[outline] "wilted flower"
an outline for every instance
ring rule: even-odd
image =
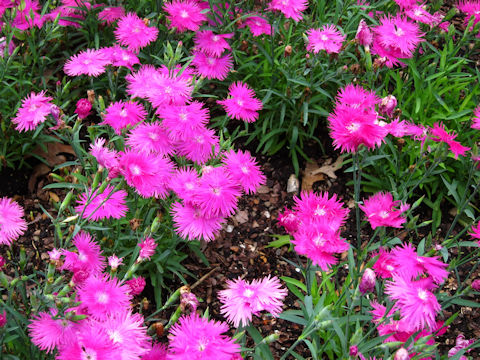
[[[240,278],[227,281],[227,289],[219,291],[219,299],[222,304],[221,311],[236,328],[241,324],[245,327],[252,319],[252,315],[258,315],[261,311],[265,310],[271,313],[275,318],[280,313],[283,304],[283,300],[288,293],[285,289],[281,287],[281,283],[277,277],[271,277],[269,276],[262,279],[256,279],[251,282],[248,282]]]
[[[129,293],[134,296],[138,295],[142,292],[145,287],[146,283],[145,278],[138,276],[126,281],[125,283],[128,287],[130,289]]]
[[[380,113],[385,114],[390,117],[392,117],[394,111],[396,106],[397,106],[397,101],[394,95],[388,95],[382,99],[379,105],[379,109]]]
[[[457,337],[455,347],[454,347],[448,351],[448,357],[450,358],[455,356],[459,351],[468,347],[474,343],[475,343],[475,339],[466,340],[464,335],[461,332]],[[462,355],[459,359],[460,360],[467,360],[467,357]],[[467,353],[471,351],[471,348],[466,351]]]
[[[291,235],[298,230],[298,227],[301,220],[298,217],[295,212],[287,208],[285,208],[283,213],[279,213],[277,219],[280,226],[283,226],[287,233],[291,234]]]
[[[352,345],[351,347],[350,345],[349,351],[349,355],[352,357],[356,357],[358,354],[358,346],[356,345]]]
[[[222,334],[229,330],[228,325],[222,322],[218,322],[199,317],[199,315],[193,312],[190,315],[181,317],[177,323],[172,327],[169,337],[169,359],[176,360],[190,359],[221,360],[231,360],[232,356],[240,351],[240,346],[233,341],[230,337]]]
[[[370,47],[373,41],[373,36],[372,32],[366,23],[364,19],[362,19],[359,24],[357,29],[356,38],[356,39],[360,45],[362,45],[366,47]]]
[[[196,296],[190,291],[189,287],[184,287],[179,291],[181,291],[180,300],[180,305],[182,309],[183,312],[185,312],[187,308],[192,312],[196,312],[196,310],[199,304],[199,302]]]
[[[78,119],[83,119],[90,115],[91,113],[92,105],[88,99],[84,98],[78,100],[76,104],[76,108],[74,112],[78,115]]]
[[[4,257],[2,256],[0,256],[0,272],[1,270],[5,265],[6,262]]]
[[[374,291],[375,287],[376,279],[375,273],[372,269],[368,268],[364,270],[364,272],[359,285],[359,291],[363,294]]]
[[[27,228],[27,223],[22,217],[24,212],[22,207],[18,203],[11,199],[6,197],[2,197],[4,198],[0,198],[0,244],[5,244],[9,246],[12,244],[12,241],[18,239],[18,237],[24,233]]]

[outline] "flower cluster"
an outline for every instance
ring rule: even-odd
[[[348,209],[344,208],[334,194],[330,199],[328,193],[322,193],[318,195],[311,192],[302,192],[300,196],[294,198],[295,202],[294,211],[287,211],[279,215],[279,224],[283,226],[295,239],[291,241],[295,246],[295,251],[300,254],[306,256],[312,260],[313,264],[320,266],[323,270],[327,270],[329,266],[336,264],[337,260],[334,255],[340,253],[347,251],[350,245],[340,237],[340,228],[344,223],[348,214]]]
[[[385,341],[406,341],[410,336],[419,331],[421,336],[426,336],[440,330],[442,326],[441,322],[436,321],[436,315],[440,312],[441,307],[434,293],[435,289],[447,278],[449,273],[446,269],[448,265],[439,260],[437,256],[431,257],[418,255],[414,247],[410,244],[404,244],[389,250],[381,249],[373,256],[378,257],[373,267],[376,274],[385,279],[391,279],[386,282],[385,291],[391,300],[396,302],[387,315],[385,307],[377,303],[372,303],[373,309],[372,313],[374,321],[379,323],[378,330],[380,335],[390,335]],[[400,315],[399,320],[395,320],[393,316],[397,311]],[[385,322],[380,323],[380,318],[385,317],[389,319]],[[430,344],[434,341],[432,337]]]

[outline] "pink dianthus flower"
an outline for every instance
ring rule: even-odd
[[[231,360],[234,355],[240,352],[240,346],[234,342],[231,338],[223,334],[229,330],[228,325],[222,322],[217,322],[200,317],[195,313],[191,313],[190,315],[181,317],[178,322],[172,327],[169,337],[170,338],[168,359],[175,360],[191,359],[192,360],[208,359],[225,360]]]
[[[238,26],[241,28],[248,26],[253,36],[257,37],[263,34],[268,35],[272,35],[273,31],[272,27],[266,19],[257,14],[251,14],[252,15],[243,20],[242,24]]]
[[[87,274],[96,275],[100,274],[105,268],[105,263],[100,246],[95,241],[92,236],[88,233],[82,231],[73,237],[73,245],[77,248],[77,252],[75,252],[64,250],[63,254],[65,257],[64,263],[61,270],[66,269],[75,273],[82,271]]]
[[[380,226],[386,226],[400,228],[407,219],[401,215],[409,208],[409,205],[403,204],[398,201],[393,201],[393,197],[391,193],[388,192],[384,193],[380,192],[370,196],[366,201],[365,199],[363,205],[359,205],[366,215],[368,220],[371,225],[372,229],[374,229]],[[399,205],[401,205],[399,209],[394,208]]]
[[[111,104],[106,108],[104,118],[102,124],[107,124],[111,126],[117,134],[121,134],[121,130],[129,126],[132,126],[144,120],[147,114],[147,113],[142,104],[134,101],[128,102],[118,101]]]
[[[219,144],[219,139],[215,134],[215,130],[204,128],[200,128],[197,132],[191,139],[185,140],[181,140],[177,142],[177,151],[180,156],[184,156],[188,159],[200,164],[207,162],[212,156],[212,155],[217,153]]]
[[[139,257],[139,261],[141,261],[145,259],[149,260],[154,254],[157,246],[154,239],[150,237],[145,237],[138,245],[140,248]]]
[[[119,219],[125,216],[128,211],[126,204],[127,191],[121,190],[116,191],[112,185],[107,185],[103,192],[99,194],[98,189],[94,191],[90,188],[88,192],[80,195],[77,206],[75,210],[78,214],[82,214],[82,218],[96,221],[110,218]]]
[[[146,98],[150,101],[155,108],[161,108],[170,105],[177,105],[179,106],[184,105],[190,100],[193,89],[191,82],[191,78],[189,76],[173,74],[171,75],[165,74],[160,71],[152,72],[151,79],[147,80]]]
[[[379,248],[378,252],[372,254],[372,257],[379,256],[375,263],[372,267],[376,274],[384,279],[392,277],[395,270],[395,261],[389,251],[383,248]]]
[[[175,192],[177,196],[187,202],[193,202],[194,197],[199,183],[199,179],[198,174],[196,170],[191,168],[182,168],[178,169],[172,177],[169,188]]]
[[[67,75],[71,76],[86,75],[96,77],[105,72],[105,67],[111,63],[111,61],[105,54],[102,50],[88,49],[70,57],[67,61],[64,66],[64,71]]]
[[[125,284],[129,287],[129,291],[131,295],[135,296],[141,294],[141,293],[145,287],[146,283],[145,278],[138,276],[126,281]]]
[[[0,244],[5,244],[9,246],[12,244],[12,241],[18,239],[18,237],[24,233],[27,228],[27,223],[22,217],[24,212],[22,207],[16,202],[11,199],[3,196],[0,200]]]
[[[171,209],[175,230],[182,238],[190,240],[197,240],[212,241],[222,228],[222,223],[225,221],[222,217],[214,215],[208,215],[200,208],[194,204],[186,202],[182,205],[180,202],[176,202],[172,205]]]
[[[103,8],[98,14],[98,18],[105,21],[109,25],[121,18],[125,15],[125,10],[122,6],[114,7],[108,6]]]
[[[256,279],[251,282],[248,282],[240,278],[227,281],[227,289],[220,291],[218,294],[219,299],[222,304],[221,311],[236,328],[241,324],[246,327],[252,319],[252,315],[258,316],[261,311],[265,310],[271,313],[275,318],[281,312],[283,301],[287,294],[286,289],[282,288],[278,278],[268,276],[261,279]]]
[[[78,119],[84,119],[90,115],[91,113],[92,105],[88,99],[84,98],[78,100],[76,104],[76,108],[74,112],[78,115]]]
[[[15,118],[12,119],[12,123],[16,124],[16,130],[21,131],[26,131],[35,129],[39,124],[45,122],[48,116],[51,112],[52,105],[51,102],[53,97],[45,96],[45,91],[42,91],[37,94],[33,92],[28,96],[22,100],[22,105],[18,110]]]
[[[230,39],[234,34],[216,34],[209,30],[204,30],[196,33],[194,40],[195,46],[200,50],[206,54],[213,56],[219,57],[226,50],[231,50],[230,44],[225,39]]]
[[[122,47],[118,45],[101,49],[105,55],[109,58],[112,65],[117,67],[122,66],[126,67],[132,71],[133,71],[133,65],[141,63],[140,62],[136,54],[132,51],[128,49]]]
[[[78,298],[82,305],[94,319],[105,320],[112,316],[119,313],[123,313],[129,310],[131,296],[129,294],[129,290],[127,286],[118,282],[116,278],[111,279],[106,276],[89,276],[77,291]]]
[[[57,311],[56,309],[51,309],[49,313],[45,312],[41,312],[33,318],[31,323],[28,325],[29,333],[33,343],[41,350],[47,351],[47,353],[51,352],[56,348],[75,339],[75,333],[78,327],[75,323],[65,319],[55,318]]]
[[[209,110],[203,106],[202,102],[194,101],[186,105],[177,106],[173,105],[167,106],[156,112],[163,119],[162,123],[169,132],[169,135],[172,140],[180,140],[187,141],[193,137],[206,126],[205,125],[209,122],[210,118]]]
[[[308,0],[272,0],[268,8],[270,10],[276,10],[282,12],[286,18],[291,18],[297,22],[301,20],[303,17],[302,11],[306,10],[308,6]]]
[[[118,166],[117,152],[113,150],[108,149],[105,145],[105,139],[101,138],[96,138],[94,143],[90,145],[90,154],[95,157],[99,165],[103,167],[109,169]]]
[[[164,4],[164,9],[168,15],[166,16],[170,22],[170,28],[176,28],[178,32],[184,32],[188,30],[197,31],[202,23],[207,20],[206,16],[204,14],[196,1],[188,0],[175,0],[171,2]]]
[[[255,92],[246,84],[242,82],[231,83],[229,90],[229,98],[217,102],[222,105],[229,116],[235,119],[242,120],[250,123],[256,121],[258,118],[258,111],[262,109],[263,106],[261,101],[255,97]]]
[[[243,152],[239,149],[236,153],[234,150],[231,150],[225,154],[224,163],[227,171],[231,178],[241,186],[245,193],[250,194],[254,193],[261,185],[265,184],[266,179],[255,160],[248,151]]]
[[[225,56],[217,57],[208,55],[200,51],[194,51],[193,56],[192,64],[196,69],[196,73],[200,75],[209,79],[213,79],[224,80],[228,74],[231,70],[233,65],[232,55],[228,52]]]
[[[335,25],[324,25],[322,29],[309,29],[307,32],[308,42],[307,46],[307,50],[317,53],[321,50],[325,50],[327,54],[335,53],[339,53],[342,46],[343,41],[345,40],[345,36],[341,34]]]
[[[142,48],[155,41],[158,35],[158,28],[147,26],[144,20],[140,19],[136,13],[129,13],[120,19],[119,19],[116,30],[114,32],[117,42],[121,45],[127,46],[129,50],[137,52]]]
[[[172,155],[175,151],[175,149],[167,131],[164,126],[159,121],[149,123],[141,123],[135,128],[131,130],[127,138],[126,144],[134,150],[140,152],[157,154],[161,156],[165,156]]]

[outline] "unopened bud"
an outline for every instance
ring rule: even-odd
[[[374,291],[375,286],[376,278],[375,274],[373,270],[369,268],[368,268],[364,271],[359,287],[359,291],[363,294]]]
[[[352,357],[356,357],[358,354],[358,346],[356,345],[351,345],[349,351],[349,355]]]
[[[292,46],[290,45],[286,45],[288,46],[285,46],[284,52],[284,56],[286,57],[291,55],[292,51]]]
[[[480,279],[476,279],[478,280],[474,280],[471,285],[472,289],[476,291],[480,291]]]
[[[404,348],[403,347],[399,349],[398,349],[396,353],[395,352],[394,360],[407,360],[410,358],[409,355],[408,351]]]

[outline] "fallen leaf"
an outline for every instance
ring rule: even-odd
[[[321,167],[314,161],[308,162],[303,173],[302,187],[302,191],[308,190],[312,190],[314,182],[325,180],[325,175],[332,179],[336,179],[335,171],[341,168],[343,163],[343,157],[340,155],[332,165],[332,159],[327,159]]]
[[[247,222],[249,217],[248,216],[248,212],[243,210],[239,210],[235,215],[235,219],[239,224],[243,224]]]

